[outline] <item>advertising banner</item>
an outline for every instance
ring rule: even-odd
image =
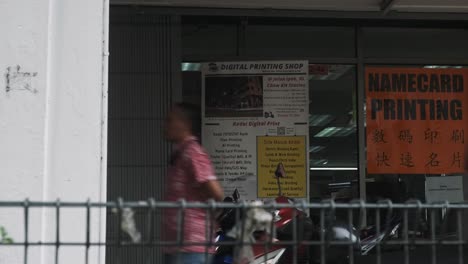
[[[308,85],[308,63],[304,61],[258,61],[254,62],[220,62],[203,64],[202,90],[202,143],[211,156],[218,177],[227,196],[238,189],[243,200],[253,200],[277,197],[279,190],[275,176],[275,170],[280,164],[284,167],[285,175],[280,181],[283,194],[297,198],[306,198],[308,193],[308,131],[309,100]]]
[[[369,67],[365,69],[367,154],[368,174],[445,174],[463,172],[465,160],[465,132],[467,125],[468,111],[467,107],[468,73],[467,69],[442,69]]]

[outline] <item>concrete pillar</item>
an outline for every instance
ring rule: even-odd
[[[0,42],[0,146],[0,200],[19,200],[50,201],[59,198],[63,201],[106,201],[107,99],[107,48],[108,0],[1,0],[0,5],[0,31],[2,35]],[[42,241],[55,242],[55,210],[31,209],[29,224],[29,241]],[[61,241],[85,242],[85,210],[65,209],[61,211],[60,237]],[[23,242],[24,232],[23,210],[0,208],[0,225],[5,227],[15,242]],[[91,234],[93,241],[105,240],[105,211],[93,210],[91,218]],[[31,247],[28,257],[30,263],[54,263],[55,248]],[[0,263],[23,263],[24,253],[23,247],[0,247]],[[68,263],[84,263],[85,248],[60,247],[59,260]],[[90,263],[103,263],[105,249],[93,248],[90,252]]]

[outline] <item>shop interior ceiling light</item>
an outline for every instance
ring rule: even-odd
[[[310,160],[310,164],[313,165],[318,166],[322,166],[328,164],[328,160],[326,159],[319,159],[317,160]]]
[[[351,185],[351,182],[349,181],[347,182],[331,183],[327,184],[330,186],[346,186]]]
[[[200,71],[201,69],[201,64],[199,63],[182,63],[182,71]]]
[[[310,170],[313,171],[355,171],[359,169],[352,167],[351,167],[310,167]]]
[[[356,131],[356,126],[354,125],[350,126],[344,127],[328,127],[317,133],[314,137],[344,137],[348,136],[352,134]]]
[[[462,66],[450,66],[434,65],[427,65],[425,66],[424,67],[424,68],[435,69],[444,69],[451,68],[460,69],[464,67]]]
[[[324,126],[330,123],[334,118],[334,116],[330,115],[309,115],[309,126],[318,127]]]
[[[312,153],[317,153],[326,148],[325,146],[310,146],[309,148],[309,152]]]

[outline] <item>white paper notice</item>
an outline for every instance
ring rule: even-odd
[[[437,202],[443,202],[447,201],[453,203],[462,202],[464,201],[463,184],[463,180],[462,176],[444,176],[440,177],[426,177],[426,199],[428,203]]]
[[[211,156],[218,177],[227,196],[237,188],[243,200],[253,200],[278,196],[279,189],[276,183],[274,169],[281,163],[287,173],[281,181],[281,189],[283,194],[291,197],[304,198],[308,197],[308,120],[309,104],[308,81],[308,63],[304,61],[260,61],[256,62],[220,62],[203,64],[202,91],[202,143]],[[259,149],[266,156],[258,157]],[[264,140],[267,136],[270,140]]]

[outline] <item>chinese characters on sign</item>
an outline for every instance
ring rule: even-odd
[[[367,151],[368,173],[373,174],[445,174],[462,172],[465,166],[465,131],[467,127],[468,110],[467,106],[468,74],[468,69],[439,69],[367,67],[366,72],[366,109]]]
[[[384,130],[380,130],[382,129],[378,130],[374,130],[373,139],[374,143],[378,144],[379,143],[388,143],[385,140],[385,134]]]
[[[431,144],[440,143],[440,136],[439,131],[433,130],[432,131],[429,127],[425,132],[425,141]]]
[[[401,154],[401,165],[407,167],[414,167],[413,158],[411,153],[410,152],[406,152]]]
[[[424,166],[429,167],[427,166],[432,167],[438,167],[440,165],[440,161],[436,158],[438,158],[438,154],[433,152],[429,155],[429,162]]]
[[[452,142],[457,143],[465,144],[464,143],[464,131],[462,128],[461,130],[457,129],[455,130],[453,130],[452,135],[452,139],[451,137]]]
[[[454,167],[461,168],[462,161],[461,154],[460,152],[455,152],[454,154],[453,152],[453,157],[451,166]]]
[[[377,153],[377,159],[376,157],[377,166],[380,167],[390,167],[389,163],[389,159],[388,155],[384,152],[380,152],[382,153]]]
[[[408,142],[406,143],[412,144],[413,142],[413,136],[410,129],[404,129],[406,130],[401,130],[399,136],[399,140],[403,142]]]

